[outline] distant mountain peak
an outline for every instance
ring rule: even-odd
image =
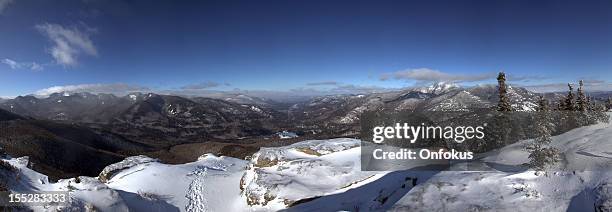
[[[426,87],[418,88],[417,91],[424,93],[436,94],[440,94],[453,89],[457,88],[461,87],[460,86],[454,83],[450,82],[438,82]]]

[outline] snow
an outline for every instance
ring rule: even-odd
[[[364,105],[357,107],[354,109],[348,112],[345,116],[340,118],[337,123],[343,124],[347,124],[354,123],[359,120],[360,116],[366,111],[373,111],[378,109],[384,106],[384,104],[379,98],[375,98],[373,99],[369,99]]]
[[[437,104],[430,109],[432,111],[469,111],[469,109],[474,108],[474,105],[479,105],[483,106],[487,104],[479,97],[474,95],[467,91],[463,90],[463,91],[459,92],[450,98],[445,97]]]
[[[455,88],[459,88],[459,86],[457,84],[449,82],[438,82],[427,87],[416,89],[420,92],[423,93],[440,94]]]
[[[173,107],[172,103],[171,105],[170,103],[167,108],[167,111],[169,115],[176,115],[182,112],[180,106],[181,105],[177,105]]]
[[[277,134],[281,140],[282,139],[295,138],[299,136],[296,133],[288,131],[281,131],[283,132],[278,132]]]
[[[459,163],[447,171],[436,172],[414,171],[372,172],[360,171],[360,140],[345,138],[303,141],[288,146],[262,148],[247,161],[234,158],[207,154],[190,163],[172,165],[160,163],[157,159],[141,156],[129,157],[104,169],[99,177],[83,177],[60,180],[56,183],[50,183],[47,177],[28,168],[28,157],[3,159],[20,169],[21,178],[10,180],[9,187],[12,191],[70,191],[72,202],[69,206],[48,205],[44,207],[31,207],[35,211],[48,211],[65,210],[82,211],[91,206],[99,211],[272,211],[287,209],[294,211],[514,211],[591,211],[598,206],[602,211],[610,210],[612,203],[612,145],[609,141],[612,130],[608,122],[594,125],[578,128],[554,137],[551,144],[563,153],[562,161],[555,170],[539,173],[526,169],[523,165],[528,159],[523,146],[532,140],[526,140],[489,152],[477,155],[483,161],[480,165],[490,171],[451,171],[464,164]],[[0,169],[0,175],[7,172]]]
[[[177,165],[169,165],[156,162],[141,164],[130,168],[116,175],[107,183],[109,187],[115,189],[133,193],[142,192],[152,193],[165,198],[166,202],[177,207],[182,211],[216,211],[229,210],[229,205],[234,210],[245,210],[246,204],[240,197],[240,192],[238,183],[246,165],[246,161],[238,159],[226,157],[217,157],[212,155],[208,155],[195,162]]]
[[[514,108],[518,111],[536,111],[536,110],[538,106],[537,104],[532,102],[526,101],[522,101],[519,103],[511,104],[512,108]]]
[[[130,157],[121,162],[108,166],[103,173],[112,173],[106,181],[90,177],[80,177],[78,184],[75,178],[62,180],[56,183],[49,183],[46,176],[35,172],[26,167],[27,159],[10,159],[11,164],[18,164],[23,176],[19,182],[11,186],[11,190],[34,191],[71,191],[72,204],[65,207],[53,206],[31,207],[35,211],[74,210],[82,211],[87,207],[92,207],[99,211],[263,211],[286,209],[288,203],[305,198],[316,198],[294,206],[303,211],[321,210],[326,211],[349,210],[357,208],[368,208],[374,210],[388,208],[412,188],[412,177],[416,174],[405,172],[361,172],[359,158],[360,151],[359,140],[351,139],[322,140],[306,141],[284,147],[264,148],[256,154],[255,158],[276,158],[282,161],[275,165],[262,169],[253,169],[253,162],[227,157],[219,157],[208,154],[201,157],[195,162],[175,165],[163,164],[154,159],[143,156]],[[248,205],[247,195],[257,194],[257,188],[269,188],[268,185],[275,185],[277,197],[265,205]]]
[[[118,198],[118,193],[95,179],[86,177],[81,177],[81,183],[76,183],[74,178],[61,180],[56,183],[50,183],[46,176],[27,168],[28,160],[27,156],[20,158],[11,158],[5,160],[19,169],[20,177],[15,179],[10,180],[9,184],[12,191],[16,193],[43,191],[71,191],[70,196],[71,204],[67,206],[50,205],[34,207],[31,207],[32,210],[37,211],[74,210],[84,210],[87,202],[102,211],[125,211],[128,209],[123,199]]]
[[[301,142],[285,147],[263,148],[254,155],[240,186],[244,188],[244,197],[253,208],[269,210],[280,210],[305,199],[314,198],[314,200],[297,205],[299,211],[324,211],[353,210],[357,207],[372,208],[379,208],[387,202],[382,203],[374,201],[377,197],[387,198],[391,195],[398,199],[410,189],[404,185],[403,191],[397,192],[381,193],[380,189],[392,191],[401,189],[406,180],[403,174],[388,175],[384,172],[362,172],[360,165],[360,141],[355,139],[342,138],[326,140],[313,140]]]
[[[255,112],[259,113],[263,113],[263,111],[259,108],[255,106],[251,106],[250,109]]]
[[[129,97],[131,99],[134,101],[138,100],[137,99],[137,96],[133,94],[130,94]]]
[[[35,211],[74,210],[83,211],[88,203],[100,211],[169,211],[247,211],[246,202],[241,198],[238,183],[246,165],[246,161],[234,158],[205,155],[197,161],[185,164],[175,165],[162,164],[153,159],[142,156],[131,157],[121,162],[107,167],[106,172],[110,170],[121,170],[104,183],[97,178],[85,177],[79,177],[80,182],[76,183],[75,178],[61,180],[56,183],[49,183],[47,177],[26,167],[27,158],[15,158],[6,160],[19,168],[22,175],[20,181],[11,186],[11,190],[18,191],[71,191],[72,204],[66,207],[60,206],[30,207]]]
[[[101,180],[104,181],[108,180],[113,177],[115,173],[120,171],[126,169],[142,164],[144,164],[154,162],[158,162],[158,160],[144,156],[140,155],[141,156],[135,156],[129,157],[117,163],[109,165],[103,169],[99,176],[101,176]]]
[[[554,137],[551,145],[558,149],[562,154],[562,160],[556,169],[543,173],[527,170],[521,165],[527,161],[528,154],[524,149],[525,144],[531,140],[522,141],[483,155],[484,166],[490,166],[491,171],[483,172],[449,171],[440,172],[424,183],[417,186],[401,199],[391,210],[396,211],[443,211],[449,209],[456,211],[484,211],[488,210],[503,211],[591,211],[598,206],[603,211],[610,210],[612,205],[612,191],[609,187],[612,183],[612,145],[609,141],[612,130],[609,123],[602,123],[594,125],[578,128]],[[513,166],[515,171],[506,172],[503,170]]]

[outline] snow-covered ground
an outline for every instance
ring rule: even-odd
[[[104,183],[97,178],[85,177],[79,177],[78,184],[76,178],[61,180],[56,183],[49,183],[46,176],[35,172],[26,167],[27,163],[24,158],[18,158],[7,160],[12,164],[19,168],[22,174],[18,182],[13,182],[10,187],[14,192],[24,191],[70,191],[73,204],[69,206],[51,207],[31,207],[36,211],[72,210],[77,211],[84,210],[87,204],[91,205],[98,211],[229,211],[245,211],[248,207],[245,201],[241,198],[238,183],[248,162],[243,160],[227,157],[218,157],[211,155],[203,155],[198,161],[186,164],[174,165],[165,164],[139,156],[128,158],[114,167],[119,170]]]
[[[612,211],[612,128],[610,123],[601,123],[594,125],[575,129],[561,135],[555,136],[551,144],[563,153],[561,162],[551,170],[544,173],[538,173],[526,169],[522,164],[528,161],[528,154],[524,149],[525,144],[531,140],[522,141],[482,155],[485,167],[489,167],[490,171],[478,172],[454,171],[444,171],[437,174],[424,183],[418,185],[394,205],[391,210],[398,211],[573,211]]]
[[[530,140],[523,141],[477,156],[483,159],[481,166],[488,171],[471,172],[458,171],[427,172],[423,171],[361,172],[359,157],[360,151],[359,140],[351,139],[310,140],[283,147],[263,148],[248,161],[227,157],[204,155],[197,161],[185,164],[171,165],[161,163],[157,160],[141,156],[130,157],[121,162],[107,167],[99,177],[83,177],[61,180],[56,183],[50,183],[45,176],[26,167],[27,158],[4,159],[19,169],[20,176],[10,180],[9,187],[13,192],[38,191],[71,191],[72,205],[66,206],[31,207],[36,211],[55,211],[59,209],[77,211],[94,208],[98,211],[271,211],[285,209],[292,211],[379,211],[383,210],[414,211],[592,211],[596,208],[608,212],[612,207],[612,126],[606,122],[573,130],[553,138],[552,144],[563,153],[562,160],[554,170],[538,174],[523,167],[528,158],[523,146]]]
[[[254,208],[260,208],[268,210],[281,210],[293,205],[292,210],[301,211],[324,211],[357,210],[367,211],[374,210],[383,210],[389,207],[413,187],[415,182],[419,176],[428,173],[396,172],[369,172],[361,171],[359,140],[353,139],[340,138],[340,139],[305,141],[284,147],[264,148],[254,155],[241,183],[247,203]]]

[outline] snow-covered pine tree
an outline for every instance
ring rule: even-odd
[[[579,126],[584,126],[588,125],[593,124],[593,117],[589,109],[590,105],[588,97],[585,96],[584,91],[584,85],[583,80],[579,80],[579,86],[577,90],[577,94],[575,106],[574,110],[577,111],[576,116],[576,121]]]
[[[589,111],[587,111],[587,113],[589,124],[595,124],[599,122],[601,122],[608,123],[610,118],[608,114],[606,113],[607,109],[605,105],[597,104],[597,102],[593,97],[589,97],[587,98],[589,105]]]
[[[568,86],[569,90],[568,94],[565,99],[564,105],[564,109],[570,111],[571,111],[575,110],[574,101],[573,87],[572,84],[568,83]]]
[[[577,90],[576,109],[578,111],[586,111],[588,108],[588,100],[585,96],[584,91],[583,85],[584,87],[583,80],[580,80],[579,82],[579,86]],[[571,87],[570,90],[571,92]]]
[[[489,124],[492,126],[487,128],[491,132],[486,133],[487,137],[487,142],[484,143],[486,147],[483,149],[492,149],[501,147],[507,145],[512,138],[511,134],[512,128],[511,118],[509,113],[512,109],[507,95],[507,86],[505,83],[506,79],[505,74],[502,70],[499,74],[497,78],[498,82],[498,89],[499,101],[494,111],[495,111],[493,120]]]
[[[565,110],[565,107],[564,102],[565,102],[564,98],[561,98],[557,104],[557,108],[556,109],[560,111]]]
[[[586,98],[586,110],[591,111],[592,111],[596,110],[597,106],[596,101],[592,98],[594,97],[588,96]]]
[[[544,171],[548,167],[559,161],[559,152],[554,148],[548,146],[552,140],[551,135],[554,126],[551,119],[548,107],[548,102],[541,96],[539,97],[537,111],[535,129],[537,136],[532,143],[528,144],[526,148],[529,153],[529,167],[537,171]]]
[[[538,102],[538,106],[536,110],[539,111],[548,111],[548,102],[543,96],[539,96]]]
[[[507,87],[505,82],[506,80],[505,74],[503,71],[499,73],[497,78],[498,84],[499,101],[498,103],[497,110],[501,112],[507,112],[512,111],[512,110],[507,94]]]

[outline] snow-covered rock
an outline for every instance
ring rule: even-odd
[[[114,174],[122,170],[130,168],[137,165],[142,164],[154,162],[155,162],[159,161],[156,159],[150,158],[146,156],[140,155],[139,156],[135,156],[129,157],[117,163],[109,165],[110,166],[105,167],[99,175],[99,179],[104,182],[108,181],[109,179],[113,177]]]
[[[252,210],[271,210],[275,211],[286,209],[290,211],[383,211],[388,209],[414,186],[418,180],[425,180],[433,174],[433,172],[413,172],[409,171],[385,172],[362,171],[360,160],[361,149],[359,140],[344,138],[339,139],[303,141],[289,146],[281,147],[263,148],[253,156],[248,169],[240,181],[240,187],[243,191],[243,197]]]
[[[375,173],[360,172],[359,151],[359,140],[351,139],[333,139],[331,140],[314,140],[297,143],[286,147],[263,148],[254,155],[247,171],[241,181],[241,187],[244,191],[247,204],[257,206],[264,206],[274,209],[281,209],[291,205],[300,200],[321,196],[337,191],[374,176]]]
[[[299,136],[296,133],[287,131],[281,131],[283,132],[278,132],[277,134],[281,140],[282,139],[295,138]]]

